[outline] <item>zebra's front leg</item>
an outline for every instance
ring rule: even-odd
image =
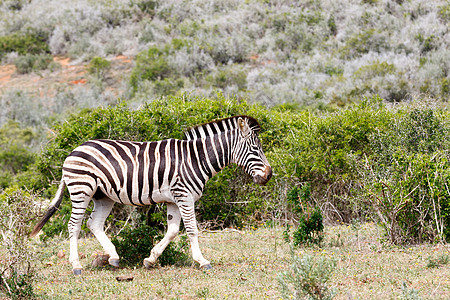
[[[170,203],[167,206],[167,225],[168,223],[167,231],[163,239],[156,245],[155,245],[151,251],[150,257],[144,259],[144,266],[148,269],[154,266],[158,258],[162,253],[169,243],[175,238],[179,231],[180,222],[181,218],[180,212],[176,204]]]
[[[178,203],[178,204],[187,234],[190,240],[192,255],[193,259],[199,263],[202,268],[208,269],[212,269],[210,262],[204,258],[199,247],[198,236],[199,233],[195,216],[194,201],[190,201],[188,202],[182,202]]]

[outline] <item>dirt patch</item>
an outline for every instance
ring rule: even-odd
[[[14,65],[4,65],[0,66],[0,95],[12,90],[15,91],[19,90],[28,93],[33,96],[41,97],[48,96],[54,96],[58,90],[70,88],[74,86],[80,86],[90,83],[90,78],[86,71],[88,63],[77,63],[66,57],[59,57],[57,56],[53,58],[58,67],[52,71],[46,70],[39,72],[34,72],[27,74],[18,74]],[[112,91],[116,91],[123,80],[127,80],[129,74],[132,68],[132,59],[126,56],[122,55],[108,59],[111,63],[111,68],[107,76],[106,84],[105,88]]]

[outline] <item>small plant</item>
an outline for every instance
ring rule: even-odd
[[[306,244],[310,245],[313,244],[319,245],[323,239],[323,217],[320,209],[316,205],[313,209],[309,203],[310,197],[310,184],[304,184],[301,188],[295,187],[288,193],[287,202],[293,205],[292,211],[300,215],[297,228],[293,233],[293,242],[295,246]],[[285,235],[289,236],[289,228],[287,228],[284,234],[285,236],[285,240],[289,240]]]
[[[418,291],[412,288],[408,288],[406,282],[403,282],[403,284],[401,288],[402,292],[402,294],[401,299],[408,300],[421,300],[422,298],[418,295]]]
[[[7,276],[3,277],[3,274],[0,274],[0,291],[4,290],[5,293],[12,299],[34,299],[38,297],[34,294],[32,282],[33,280],[33,274],[19,274],[17,271],[13,270],[12,273]]]
[[[336,266],[336,261],[323,257],[316,259],[309,255],[305,255],[301,258],[294,254],[293,248],[291,246],[291,270],[279,273],[278,280],[280,285],[282,297],[285,299],[333,299],[336,293],[334,289],[330,289],[327,284]]]
[[[438,268],[441,266],[446,265],[450,263],[450,256],[446,254],[442,254],[435,258],[430,256],[427,260],[427,263],[426,267],[429,268]]]
[[[294,245],[297,246],[303,244],[314,244],[318,245],[322,242],[323,238],[323,228],[324,230],[323,222],[323,218],[320,209],[316,206],[313,211],[301,216],[299,222],[297,230],[293,232],[294,241]]]
[[[197,294],[197,297],[203,299],[207,299],[209,294],[210,294],[209,288],[207,287],[203,287],[198,290],[196,294]]]
[[[127,265],[135,266],[142,264],[143,260],[150,255],[150,251],[157,242],[163,238],[161,232],[153,227],[146,225],[141,225],[135,228],[131,228],[129,227],[120,232],[118,236],[113,238],[112,241],[116,248],[119,255]],[[171,243],[168,245],[158,260],[161,266],[172,265],[185,265],[189,260],[189,256],[188,251],[189,247],[186,236],[182,236],[177,244]]]

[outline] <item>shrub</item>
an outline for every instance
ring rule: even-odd
[[[35,55],[31,54],[27,54],[24,56],[19,56],[15,61],[16,70],[20,74],[24,74],[36,71],[44,70],[50,67],[51,65],[54,66],[53,57],[50,55],[43,54]]]
[[[117,236],[112,239],[113,244],[116,246],[116,249],[123,262],[128,265],[133,266],[142,264],[144,258],[148,257],[152,248],[163,238],[163,234],[152,226],[140,224],[135,228],[128,227],[121,231]],[[181,236],[180,240],[176,243],[172,242],[168,245],[164,251],[158,259],[158,261],[161,266],[172,265],[186,265],[189,261],[189,247],[186,236]]]
[[[37,196],[20,189],[11,187],[7,189],[0,194],[0,233],[3,247],[2,256],[2,263],[0,266],[0,290],[4,292],[9,297],[13,299],[32,299],[36,298],[32,285],[35,274],[34,254],[29,244],[28,236],[31,229],[31,224],[30,220],[37,216],[37,209],[36,204]]]
[[[294,254],[293,250],[291,248],[291,270],[282,272],[278,275],[278,279],[281,289],[281,293],[284,299],[333,299],[336,292],[334,289],[330,289],[327,284],[336,265],[335,261],[322,256],[320,258],[316,259],[309,255],[305,255],[301,258]]]
[[[431,257],[431,256],[427,258],[427,262],[426,267],[429,268],[437,268],[441,266],[446,265],[450,263],[450,257],[449,255],[444,253],[445,254],[441,254],[436,257]]]
[[[174,70],[171,69],[166,59],[166,53],[158,48],[154,47],[150,47],[147,51],[142,52],[137,55],[136,60],[136,65],[133,70],[130,77],[130,85],[134,93],[137,91],[142,81],[148,80],[152,81],[156,80],[160,80],[168,77]]]
[[[154,91],[157,95],[161,95],[165,96],[174,95],[181,89],[184,87],[184,80],[180,78],[176,80],[175,80],[168,78],[163,78],[165,79],[155,81],[154,84]]]
[[[419,295],[418,291],[416,289],[412,288],[408,288],[406,282],[403,282],[401,289],[402,293],[400,299],[407,300],[420,300],[422,299]]]
[[[35,134],[32,129],[28,128],[21,129],[17,122],[9,121],[0,128],[0,187],[6,188],[14,183],[13,177],[26,170],[35,162],[35,154],[30,151],[29,148],[35,138]]]
[[[263,129],[259,136],[266,155],[276,175],[265,187],[256,186],[237,166],[230,166],[208,181],[201,200],[196,204],[199,220],[217,228],[284,216],[298,215],[300,233],[295,234],[300,243],[306,241],[320,241],[320,230],[323,219],[334,220],[338,219],[348,223],[357,217],[363,222],[369,219],[375,220],[385,227],[388,239],[394,243],[433,241],[449,237],[449,226],[450,200],[446,194],[448,183],[448,157],[447,153],[449,128],[444,121],[449,112],[421,107],[407,107],[387,108],[378,97],[347,108],[329,112],[298,111],[290,105],[270,109],[218,95],[216,99],[209,99],[186,96],[162,98],[142,105],[140,109],[132,111],[123,103],[117,106],[84,111],[71,117],[64,123],[54,128],[55,138],[48,143],[35,167],[39,173],[32,178],[36,188],[48,188],[48,182],[52,179],[59,180],[64,159],[77,146],[88,139],[101,138],[147,141],[175,138],[182,139],[184,130],[194,125],[233,115],[248,114],[258,119]],[[145,216],[147,225],[160,226],[165,218],[164,211],[153,206],[138,211]],[[61,216],[57,216],[49,222],[62,222]],[[303,187],[289,193],[293,186]],[[286,201],[289,196],[296,201]],[[66,201],[63,206],[71,203]]]
[[[446,153],[441,150],[446,148],[448,130],[431,109],[413,109],[406,113],[384,131],[373,135],[373,148],[376,155],[372,159],[366,158],[363,164],[359,166],[363,187],[366,194],[365,199],[369,200],[369,206],[375,210],[372,217],[379,221],[386,230],[388,239],[393,243],[420,242],[448,239],[449,235],[447,216],[449,212],[450,200],[447,192],[449,159]],[[425,203],[422,199],[428,199]]]
[[[319,245],[323,239],[323,231],[324,227],[322,214],[319,207],[316,206],[312,209],[310,194],[311,193],[309,184],[304,184],[301,188],[295,187],[288,192],[287,197],[287,202],[293,206],[292,211],[298,215],[298,227],[293,233],[293,242],[294,246],[298,246],[304,244],[310,245],[314,244]]]
[[[87,68],[88,73],[98,78],[99,79],[105,79],[105,77],[111,66],[111,63],[107,60],[101,57],[95,56],[97,57],[92,58]]]
[[[370,53],[368,51],[381,52],[389,48],[386,42],[386,39],[381,32],[379,32],[374,29],[369,29],[359,33],[360,32],[355,33],[347,40],[345,45],[340,50],[343,57],[347,59],[360,56],[363,54]]]
[[[30,32],[28,33],[14,33],[10,35],[4,36],[0,36],[0,59],[10,52],[15,52],[21,55],[28,55],[26,54],[37,55],[51,52],[47,43],[47,38],[46,34],[39,32]]]

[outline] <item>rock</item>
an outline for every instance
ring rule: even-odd
[[[109,264],[108,263],[109,255],[105,254],[100,254],[102,255],[97,255],[92,262],[92,266],[95,267],[102,267]]]

